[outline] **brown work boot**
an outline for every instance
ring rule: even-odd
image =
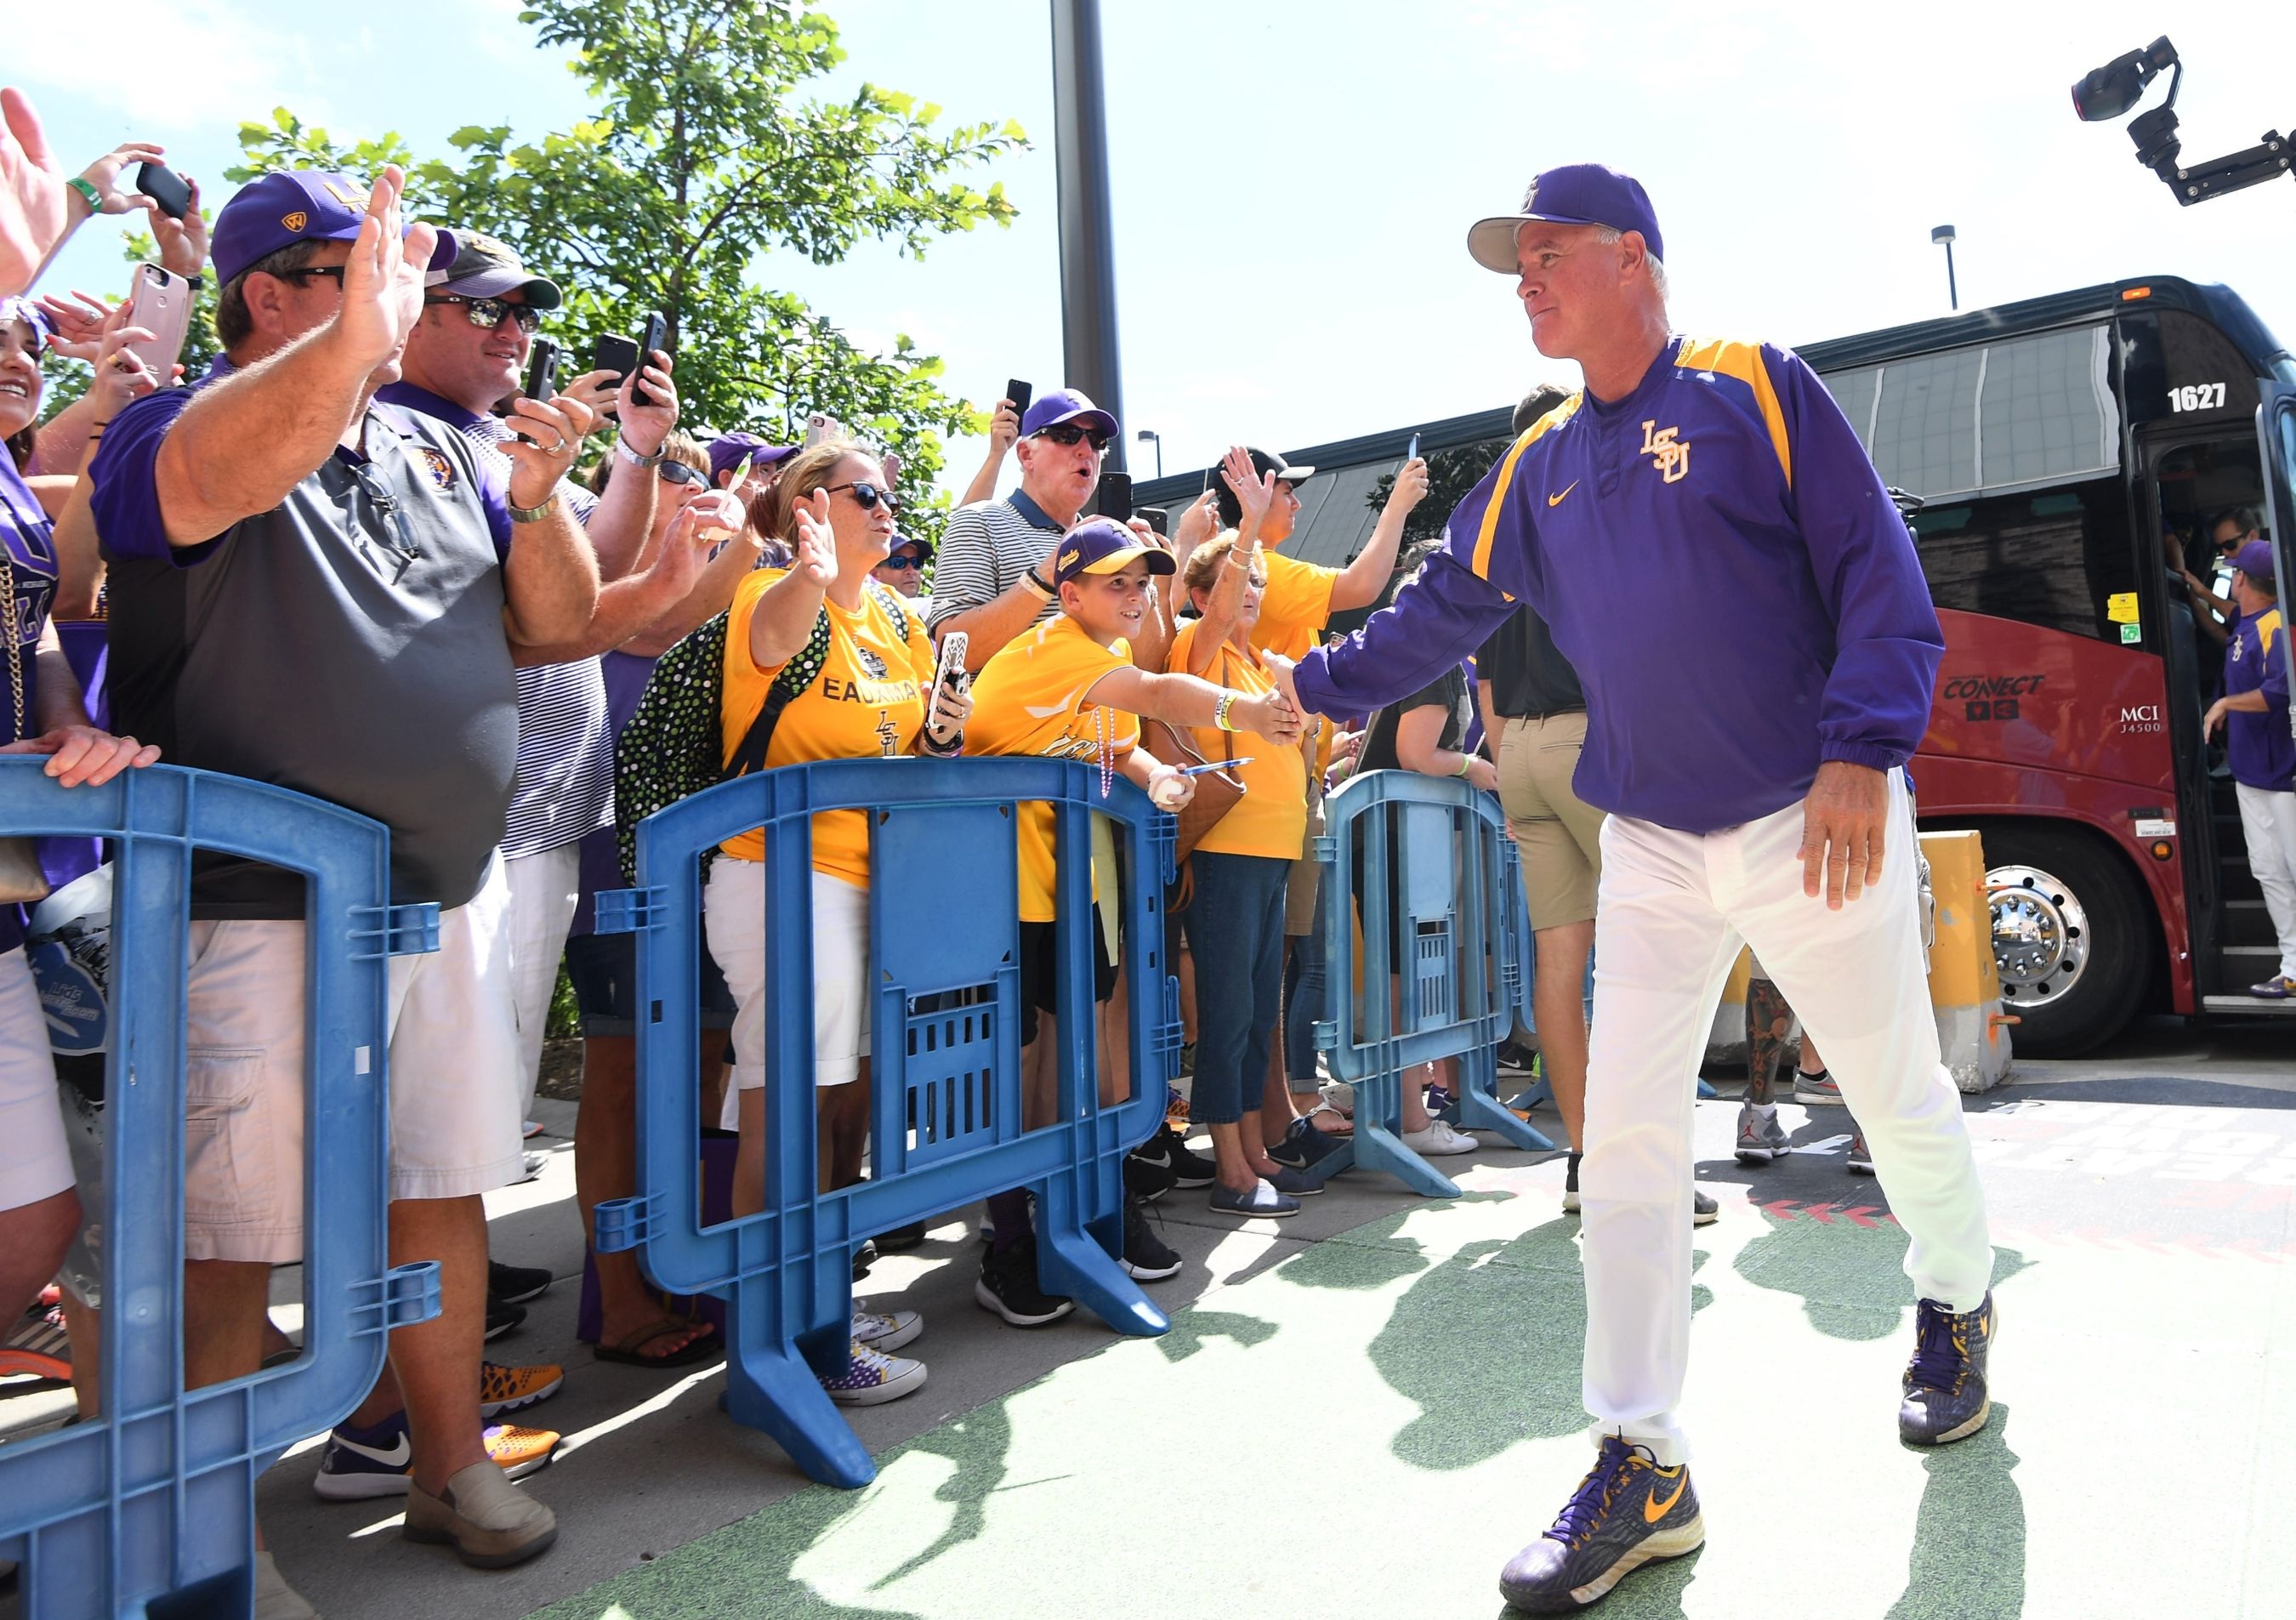
[[[444,1491],[436,1497],[411,1480],[408,1486],[403,1534],[410,1541],[436,1543],[453,1542],[463,1562],[475,1567],[494,1568],[516,1565],[542,1553],[554,1543],[557,1529],[554,1512],[512,1485],[494,1461],[471,1464],[451,1477]]]

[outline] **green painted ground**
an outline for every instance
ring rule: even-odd
[[[1505,1155],[1462,1178],[1474,1189],[1459,1203],[1417,1207],[1323,1242],[1182,1310],[1167,1338],[1116,1342],[882,1454],[879,1481],[858,1493],[806,1488],[540,1612],[550,1620],[672,1620],[683,1616],[913,1616],[916,1620],[1015,1620],[1105,1612],[1143,1616],[1497,1616],[1497,1568],[1550,1520],[1587,1463],[1577,1387],[1583,1306],[1573,1221],[1554,1214],[1562,1166]],[[1750,1175],[1714,1153],[1702,1168],[1725,1214],[1701,1234],[1691,1408],[1710,1541],[1702,1554],[1631,1579],[1600,1611],[1609,1620],[1655,1616],[1989,1620],[1989,1616],[2296,1616],[2296,1531],[2272,1465],[2296,1444],[2296,1280],[2284,1186],[2271,1188],[2243,1247],[2158,1238],[2191,1190],[2172,1182],[2081,1187],[2128,1216],[2114,1228],[2062,1229],[2063,1179],[2079,1169],[2026,1146],[2079,1123],[2080,1102],[2050,1116],[1972,1115],[2000,1226],[1996,1419],[1982,1437],[1933,1454],[1902,1449],[1894,1436],[1895,1386],[1911,1336],[1902,1234],[1876,1212],[1878,1191],[1842,1175],[1837,1150]],[[1722,1114],[1702,1107],[1702,1141]]]

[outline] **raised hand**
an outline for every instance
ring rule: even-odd
[[[792,507],[796,530],[791,571],[810,585],[824,590],[838,578],[839,568],[833,531],[829,513],[831,498],[826,489],[817,490],[796,502]]]
[[[1406,462],[1397,474],[1384,510],[1406,516],[1425,498],[1430,487],[1427,463],[1423,458],[1414,457]]]
[[[1836,759],[1821,764],[1805,803],[1805,830],[1798,855],[1804,867],[1806,896],[1824,896],[1829,909],[1839,910],[1846,901],[1855,901],[1881,877],[1890,797],[1886,773]]]
[[[635,373],[622,379],[615,397],[623,438],[641,456],[655,454],[678,422],[680,405],[674,384],[672,358],[665,352],[657,350]],[[636,394],[642,386],[653,403],[640,403]]]
[[[1240,536],[1256,537],[1265,515],[1273,503],[1278,480],[1273,470],[1264,476],[1256,471],[1246,446],[1232,446],[1224,458],[1220,471],[1222,480],[1242,506],[1242,520],[1238,527]]]
[[[423,223],[405,228],[401,203],[405,176],[398,166],[390,165],[375,179],[359,233],[352,245],[342,281],[342,294],[332,328],[355,360],[372,371],[398,355],[422,313],[424,275],[438,240],[436,228]]]
[[[93,364],[98,356],[107,322],[119,307],[93,294],[75,290],[68,295],[45,295],[37,301],[53,327],[48,347],[55,354]]]
[[[37,115],[28,97],[13,87],[0,88],[0,298],[27,291],[37,270],[67,232],[70,217],[66,177],[47,143]]]
[[[1021,415],[1011,399],[1000,399],[993,416],[989,437],[993,453],[1000,458],[1011,450],[1020,437]]]
[[[498,446],[513,465],[508,493],[512,505],[528,508],[543,503],[571,468],[594,418],[588,407],[575,400],[555,397],[546,403],[520,396],[513,400],[505,422],[518,436],[503,441]]]
[[[112,216],[143,209],[155,210],[152,200],[125,185],[125,174],[130,165],[162,162],[165,149],[144,142],[130,141],[114,149],[88,166],[79,176],[95,189],[102,200],[97,211]]]
[[[137,201],[148,208],[150,225],[163,268],[188,278],[201,274],[207,260],[209,240],[208,226],[200,210],[200,190],[196,180],[183,175],[190,198],[184,217],[179,221],[161,210],[153,200],[138,196]]]
[[[1197,546],[1218,532],[1220,527],[1217,494],[1207,489],[1183,511],[1174,526],[1173,544],[1177,554],[1184,562]]]
[[[131,400],[141,397],[160,386],[161,380],[132,345],[155,342],[156,334],[144,328],[125,324],[128,307],[124,304],[112,310],[102,323],[88,389],[94,404],[94,421],[108,422]]]

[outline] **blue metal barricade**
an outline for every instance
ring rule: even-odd
[[[252,1611],[253,1481],[284,1446],[330,1427],[367,1394],[382,1365],[387,1330],[430,1319],[439,1308],[436,1264],[389,1268],[385,1251],[387,956],[437,948],[436,906],[389,906],[388,830],[365,816],[292,792],[223,775],[166,766],[127,772],[103,786],[62,790],[31,759],[0,761],[0,833],[112,839],[111,1039],[107,1065],[102,1418],[0,1448],[0,1557],[20,1559],[24,1613],[52,1620],[136,1615],[245,1616]],[[239,855],[305,875],[308,945],[303,1353],[292,1363],[225,1384],[182,1390],[185,1022],[191,863],[194,849]]]
[[[841,760],[766,771],[715,787],[650,816],[636,831],[637,888],[600,896],[599,928],[637,932],[639,1197],[598,1207],[595,1240],[602,1252],[640,1248],[652,1279],[673,1292],[714,1294],[728,1301],[728,1411],[773,1436],[814,1479],[852,1488],[873,1479],[875,1467],[817,1380],[845,1368],[849,1345],[852,1250],[865,1237],[1015,1188],[1034,1190],[1040,1279],[1048,1291],[1073,1297],[1123,1333],[1158,1334],[1169,1325],[1120,1266],[1123,1157],[1160,1125],[1180,1040],[1177,986],[1165,970],[1162,922],[1175,823],[1127,781],[1102,798],[1097,771],[1072,761],[1003,758],[945,761]],[[691,1084],[699,1018],[700,854],[760,825],[766,829],[768,1031],[765,1210],[710,1229],[700,1224],[697,1087]],[[870,816],[871,1178],[830,1193],[817,1190],[814,1087],[811,817],[844,807]],[[1054,806],[1060,1006],[1093,1006],[1091,820],[1095,812],[1111,822],[1123,873],[1118,960],[1128,994],[1130,1096],[1105,1108],[1099,1100],[1095,1019],[1057,1020],[1057,1125],[1023,1130],[1019,1025],[1021,1010],[1015,824],[1026,802]]]
[[[1458,1059],[1461,1125],[1496,1133],[1516,1147],[1542,1151],[1553,1144],[1501,1104],[1496,1095],[1496,1047],[1511,1030],[1527,961],[1528,935],[1517,921],[1520,888],[1498,801],[1463,782],[1404,771],[1376,771],[1349,779],[1325,801],[1326,834],[1316,843],[1326,893],[1337,902],[1360,892],[1361,974],[1349,905],[1335,903],[1325,909],[1327,976],[1333,1017],[1315,1026],[1316,1046],[1328,1052],[1332,1074],[1355,1086],[1355,1131],[1314,1173],[1325,1178],[1354,1165],[1388,1172],[1428,1196],[1455,1197],[1459,1189],[1402,1143],[1401,1073],[1411,1067],[1448,1056]],[[1392,976],[1401,978],[1399,1021],[1390,987]]]

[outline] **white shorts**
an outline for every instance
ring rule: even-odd
[[[0,1211],[39,1202],[74,1187],[74,1177],[58,1101],[57,1085],[45,1019],[23,947],[0,954]]]
[[[511,964],[514,1011],[519,1040],[517,1105],[521,1120],[530,1116],[548,1014],[567,938],[580,895],[578,843],[570,843],[552,849],[504,861],[511,905]]]
[[[306,924],[284,920],[193,922],[187,1018],[185,1258],[281,1264],[301,1257],[305,1127]],[[389,959],[390,1197],[396,1200],[470,1196],[514,1182],[524,1174],[516,1081],[517,1036],[510,984],[509,892],[499,855],[470,903],[441,912],[438,952]],[[321,1084],[350,1084],[347,1076],[321,1077]]]
[[[823,1087],[853,1081],[868,1050],[868,890],[816,871],[812,875],[815,986],[814,1009],[815,1084]],[[738,1006],[733,1027],[734,1085],[743,1091],[765,1086],[767,1053],[766,865],[720,853],[713,863],[705,897],[706,941]]]

